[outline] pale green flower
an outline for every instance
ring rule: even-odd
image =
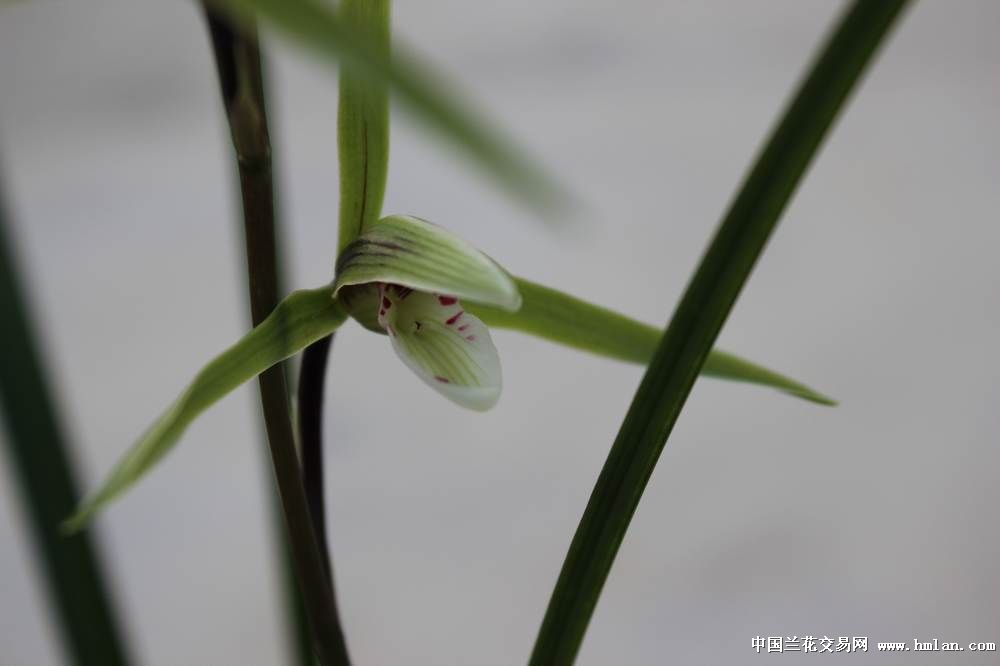
[[[485,323],[463,308],[462,300],[516,312],[522,301],[513,278],[490,258],[437,225],[411,216],[389,216],[374,224],[345,248],[338,262],[335,294],[360,323],[371,330],[387,334],[396,353],[411,370],[431,387],[460,406],[483,411],[495,405],[501,392],[502,376],[499,356]]]

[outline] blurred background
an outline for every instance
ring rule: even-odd
[[[902,21],[807,176],[722,334],[720,346],[793,375],[843,401],[832,410],[745,385],[700,380],[658,466],[614,567],[580,654],[580,664],[789,664],[805,657],[753,653],[754,636],[869,636],[871,651],[838,659],[885,664],[1000,664],[1000,653],[877,655],[875,641],[999,641],[1000,537],[996,527],[1000,369],[999,189],[1000,3],[922,0]],[[651,322],[665,323],[717,221],[810,56],[843,4],[817,0],[637,2],[399,0],[393,9],[396,36],[427,57],[589,204],[582,220],[548,228],[408,117],[395,113],[386,212],[413,213],[444,224],[519,273]],[[0,11],[0,141],[17,246],[82,480],[89,489],[207,359],[247,329],[243,257],[228,144],[206,32],[199,9],[190,2],[18,2]],[[387,340],[350,324],[336,338],[328,382],[328,515],[340,605],[356,664],[504,665],[525,662],[571,536],[643,369],[585,355],[513,333],[495,332],[507,383],[499,407],[483,415],[460,410],[427,389],[391,354]],[[98,530],[119,605],[142,663],[162,666],[284,663],[284,627],[265,485],[270,475],[258,431],[256,388],[248,386],[200,419],[160,467],[99,519]],[[318,286],[332,277],[337,201],[335,73],[283,43],[269,40],[274,148],[280,173],[292,287]],[[0,461],[0,664],[18,666],[62,664],[8,461]]]

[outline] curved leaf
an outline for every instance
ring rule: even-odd
[[[123,666],[133,662],[108,584],[106,563],[94,545],[94,534],[83,532],[68,538],[58,532],[58,523],[79,501],[77,478],[72,465],[72,448],[67,441],[39,337],[31,315],[30,293],[19,270],[17,249],[11,236],[13,228],[5,202],[3,183],[0,183],[0,323],[0,453],[8,455],[11,479],[16,479],[15,490],[20,489],[26,529],[30,527],[35,563],[48,592],[53,622],[57,622],[66,663]]]
[[[700,371],[737,298],[795,190],[841,109],[904,7],[907,0],[856,0],[843,15],[767,142],[721,222],[654,353],[599,476],[564,561],[529,661],[530,666],[570,666],[575,659],[619,548],[652,473]]]
[[[523,300],[521,308],[516,312],[506,312],[486,306],[468,305],[467,309],[478,316],[489,326],[517,330],[575,348],[621,360],[646,365],[651,359],[662,334],[660,329],[553,289],[519,278],[514,279]],[[767,386],[819,404],[836,405],[835,401],[799,382],[727,352],[712,349],[701,371],[703,375]]]
[[[169,451],[194,419],[217,401],[245,382],[338,328],[347,315],[332,298],[332,288],[325,288],[294,292],[278,305],[272,314],[243,338],[204,367],[180,396],[121,459],[100,487],[82,502],[75,513],[63,525],[65,531],[72,532],[82,528],[92,516],[133,484]]]

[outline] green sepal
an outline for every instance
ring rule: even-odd
[[[73,532],[85,526],[92,516],[130,487],[173,447],[191,422],[213,404],[245,382],[338,328],[347,315],[333,298],[331,286],[319,289],[294,292],[278,305],[274,312],[248,334],[205,366],[173,404],[153,424],[121,459],[98,489],[82,501],[76,511],[63,525],[64,531]]]
[[[339,236],[338,251],[342,249],[369,225],[379,219],[387,179],[389,142],[389,95],[387,83],[381,79],[363,75],[349,68],[340,68],[337,121],[340,186]],[[342,0],[339,9],[340,20],[357,36],[364,39],[381,59],[389,59],[390,25],[388,0]]]
[[[620,360],[646,365],[651,360],[662,334],[660,329],[553,289],[519,278],[514,279],[523,300],[522,307],[516,312],[507,312],[491,307],[470,304],[465,307],[491,327],[518,330],[565,345]],[[799,382],[727,352],[712,350],[702,368],[703,375],[767,386],[806,400],[825,405],[836,405],[835,401]]]
[[[413,216],[393,215],[380,219],[345,248],[338,259],[334,287],[337,292],[346,287],[378,282],[395,284],[421,291],[455,296],[465,301],[486,304],[509,312],[521,307],[521,298],[513,278],[493,260],[464,241],[441,227]]]

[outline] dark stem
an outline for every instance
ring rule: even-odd
[[[59,530],[60,523],[75,510],[79,499],[78,487],[71,469],[67,446],[48,384],[41,354],[14,261],[14,252],[7,235],[4,203],[0,195],[0,358],[0,403],[8,435],[5,439],[22,495],[49,598],[56,614],[67,658],[82,666],[93,664],[120,665],[128,663],[127,651],[89,531],[80,531],[65,537]]]
[[[303,354],[298,383],[298,430],[305,489],[315,532],[322,551],[330,556],[331,550],[326,536],[324,487],[322,422],[325,376],[333,336],[332,334],[308,346]],[[332,581],[332,567],[328,558],[326,570]]]
[[[301,666],[314,666],[313,641],[308,620],[298,586],[292,552],[284,533],[281,502],[276,488],[269,479],[267,484],[274,534],[280,560],[280,574],[285,603],[289,644],[293,661]],[[227,109],[236,107],[236,97],[240,93],[239,80],[240,42],[226,24],[208,15],[208,21],[217,67],[222,97]],[[270,188],[271,208],[276,246],[280,235],[277,211],[276,197],[277,193],[272,177]],[[275,247],[275,278],[274,293],[279,296],[284,293],[279,247]],[[252,90],[250,94],[264,96],[263,62],[259,77],[250,72]],[[251,313],[251,323],[257,322],[255,311]],[[261,438],[266,443],[266,431],[262,431]],[[254,299],[250,297],[250,308],[254,309]],[[284,362],[285,373],[291,368]],[[265,115],[264,132],[268,132]],[[242,193],[246,197],[246,189],[241,186]],[[266,103],[259,108],[266,109]]]
[[[272,311],[279,299],[270,139],[268,132],[259,49],[255,32],[251,29],[237,30],[227,18],[206,5],[206,12],[219,73],[220,85],[238,165],[242,197],[252,320],[255,326]],[[305,493],[292,427],[285,376],[281,365],[260,374],[259,384],[264,417],[273,466],[298,583],[313,636],[316,655],[323,666],[350,664],[325,559],[319,548]]]

